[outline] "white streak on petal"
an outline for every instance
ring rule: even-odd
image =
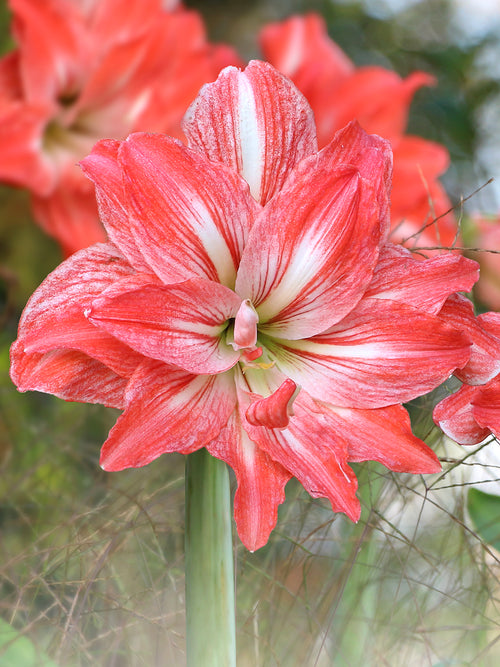
[[[255,200],[259,201],[263,174],[263,166],[262,161],[263,149],[260,142],[262,138],[257,119],[257,112],[255,99],[252,86],[243,72],[239,77],[239,122],[242,170],[242,175],[249,185],[251,193]]]

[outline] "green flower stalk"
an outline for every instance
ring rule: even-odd
[[[188,667],[236,667],[235,609],[235,599],[230,490],[228,469],[225,463],[211,456],[204,448],[186,457],[186,520],[185,543],[186,609],[186,642]]]

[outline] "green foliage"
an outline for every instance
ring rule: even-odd
[[[493,546],[496,550],[500,551],[500,496],[489,494],[475,488],[470,488],[468,495],[468,500],[467,507],[473,524],[476,531],[483,541],[489,545]]]
[[[2,667],[57,667],[56,663],[51,660],[47,655],[40,651],[30,639],[15,630],[11,625],[0,619],[0,641],[1,663]]]

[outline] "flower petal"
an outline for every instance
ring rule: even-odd
[[[56,173],[48,161],[40,160],[40,146],[43,130],[47,122],[50,111],[39,105],[28,105],[19,101],[9,102],[2,101],[0,116],[0,144],[2,148],[0,155],[0,179],[13,185],[27,188],[39,195],[47,195],[55,185]]]
[[[31,297],[20,320],[18,340],[19,348],[28,354],[49,352],[58,348],[78,350],[101,362],[123,377],[130,377],[142,357],[119,341],[90,323],[83,313],[91,307],[92,300],[110,285],[124,277],[133,274],[133,269],[112,244],[98,244],[74,254],[49,275]]]
[[[442,323],[438,318],[399,303],[369,298],[361,301],[350,315],[323,334],[301,341],[276,341],[270,338],[262,340],[280,371],[292,379],[314,397],[338,406],[363,409],[384,407],[408,401],[438,386],[458,367],[465,365],[470,355],[470,343],[461,333]]]
[[[294,414],[285,430],[273,429],[262,426],[255,426],[246,420],[244,414],[248,408],[249,399],[255,397],[243,389],[240,382],[238,398],[243,426],[250,438],[269,454],[272,458],[298,479],[312,497],[326,497],[331,501],[333,512],[344,512],[354,521],[358,521],[360,514],[360,505],[355,495],[357,488],[357,480],[352,470],[347,464],[347,445],[342,436],[334,438],[321,417],[321,408],[314,404],[304,392],[300,392],[294,404]]]
[[[437,404],[433,412],[433,418],[436,424],[443,430],[445,434],[461,445],[471,445],[478,444],[483,440],[491,433],[490,428],[479,424],[476,419],[475,412],[473,405],[479,397],[482,388],[467,385],[463,385],[459,391],[446,398]]]
[[[401,405],[394,405],[383,408],[366,410],[341,408],[330,406],[326,413],[329,426],[342,435],[348,444],[348,460],[355,462],[371,460],[380,462],[392,471],[414,473],[435,473],[441,471],[441,465],[436,455],[423,441],[413,435],[409,415]]]
[[[474,313],[474,307],[471,301],[461,294],[453,294],[447,300],[440,311],[439,318],[467,336],[472,344],[470,358],[465,366],[456,370],[455,375],[463,382],[473,385],[484,384],[496,376],[500,371],[500,316],[496,313],[485,314],[475,318]]]
[[[128,379],[118,375],[105,365],[80,352],[73,350],[56,349],[45,353],[25,353],[22,340],[18,340],[11,346],[11,378],[19,391],[38,391],[52,394],[66,400],[102,404],[109,407],[120,408],[124,407],[124,394]]]
[[[141,253],[131,232],[132,222],[131,218],[132,214],[127,204],[127,198],[124,187],[121,167],[118,162],[118,153],[120,142],[112,140],[102,140],[95,145],[90,155],[80,161],[80,165],[85,175],[94,182],[99,212],[110,241],[116,245],[136,270],[151,273],[153,272]]]
[[[339,165],[339,150],[333,147],[303,161],[296,169],[279,194],[267,205],[251,231],[238,272],[235,290],[244,298],[249,298],[258,312],[261,332],[290,339],[298,339],[319,333],[340,320],[355,306],[369,283],[378,255],[378,247],[381,240],[379,194],[384,189],[388,155],[377,149],[380,140],[375,138],[375,150],[365,152],[373,171],[369,181],[364,179],[354,167]],[[359,127],[345,138],[355,143],[366,136]],[[345,147],[345,156],[354,156],[356,149]]]
[[[479,426],[489,429],[496,437],[500,437],[500,378],[497,377],[480,390],[472,401],[473,413],[475,419]]]
[[[84,71],[90,54],[89,45],[83,18],[76,3],[57,0],[10,0],[10,6],[14,16],[14,34],[23,56],[23,79],[27,100],[36,102],[56,99],[80,89],[84,76]]]
[[[217,435],[226,424],[235,406],[236,396],[232,374],[208,376],[195,376],[173,368],[159,362],[147,360],[135,373],[126,391],[126,409],[110,432],[101,452],[101,466],[107,471],[115,471],[130,467],[142,467],[167,452],[190,453],[204,446]]]
[[[317,151],[316,132],[313,114],[306,100],[290,81],[267,63],[253,60],[243,72],[231,67],[225,69],[214,83],[205,85],[185,116],[183,129],[191,146],[196,148],[210,160],[222,162],[236,171],[246,180],[255,199],[264,205],[280,189],[288,175],[301,160]]]
[[[268,454],[253,442],[241,425],[239,414],[235,410],[227,425],[216,438],[205,447],[214,456],[226,462],[234,470],[238,485],[234,499],[234,514],[239,536],[246,548],[253,551],[265,545],[277,521],[278,507],[285,499],[284,488],[291,476],[282,466],[271,459]]]
[[[373,274],[373,278],[364,296],[399,301],[411,304],[414,308],[436,315],[449,295],[458,291],[470,291],[478,276],[478,266],[476,262],[457,255],[441,255],[430,259],[416,260],[411,253],[401,246],[388,244],[381,249],[378,263]]]
[[[218,283],[202,279],[195,279],[168,286],[155,284],[137,285],[137,280],[133,277],[121,281],[93,301],[88,320],[143,355],[181,367],[186,371],[198,374],[223,372],[235,365],[242,354],[226,343],[226,331],[228,320],[236,315],[241,301],[233,291]]]
[[[200,154],[165,136],[138,133],[130,136],[120,147],[119,158],[132,211],[131,219],[132,231],[138,247],[147,262],[164,283],[178,282],[191,277],[203,277],[233,287],[237,268],[249,231],[260,208],[250,195],[247,184],[235,173],[223,165],[210,162]]]

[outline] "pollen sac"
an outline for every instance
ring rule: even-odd
[[[254,402],[249,406],[246,412],[246,418],[249,423],[256,426],[265,426],[269,428],[275,428],[282,429],[287,427],[291,416],[293,416],[293,403],[300,389],[291,379],[287,378],[273,394],[266,398],[261,399]]]

